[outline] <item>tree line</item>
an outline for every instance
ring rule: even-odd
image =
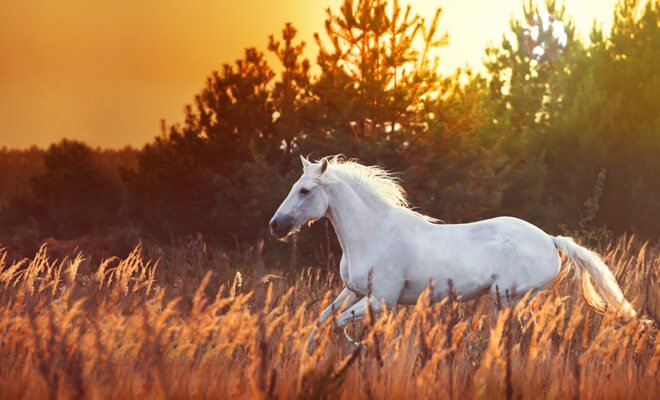
[[[617,4],[610,33],[595,25],[587,42],[576,36],[573,22],[559,3],[549,0],[544,5],[547,13],[564,22],[566,43],[554,57],[536,58],[526,46],[525,29],[543,13],[530,1],[524,4],[525,19],[511,21],[509,33],[484,51],[484,73],[461,69],[448,76],[439,74],[435,50],[448,42],[440,10],[426,18],[392,0],[346,0],[338,10],[328,10],[322,33],[314,35],[318,52],[314,62],[304,57],[305,43],[299,40],[295,26],[287,23],[279,34],[270,36],[265,49],[247,48],[241,58],[212,72],[191,105],[186,106],[183,122],[163,127],[161,135],[130,156],[115,156],[113,167],[98,162],[100,152],[76,141],[65,140],[40,153],[44,167],[11,196],[4,196],[0,216],[1,237],[23,235],[36,241],[48,236],[71,238],[125,228],[138,232],[141,237],[161,241],[196,234],[230,247],[250,245],[267,236],[267,221],[301,171],[297,154],[315,157],[338,153],[397,171],[412,202],[420,211],[449,222],[464,222],[504,214],[522,217],[552,232],[579,230],[593,235],[631,231],[648,238],[658,238],[660,227],[660,153],[660,74],[660,35],[657,3],[622,0]],[[310,236],[309,243],[326,233],[322,223]],[[267,54],[277,61],[270,66]]]

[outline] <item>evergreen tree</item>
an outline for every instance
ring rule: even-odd
[[[496,112],[492,127],[498,125],[513,167],[508,188],[505,192],[502,212],[522,216],[553,229],[562,224],[577,226],[585,204],[599,181],[603,193],[598,215],[591,219],[594,224],[607,225],[619,232],[630,229],[647,234],[658,231],[658,225],[647,218],[648,213],[657,208],[659,193],[656,174],[660,152],[657,111],[660,107],[657,74],[654,67],[659,62],[658,5],[652,2],[640,9],[638,0],[623,0],[617,4],[613,27],[609,37],[596,27],[592,30],[589,47],[582,44],[574,35],[573,25],[554,1],[546,1],[547,10],[566,22],[567,48],[557,59],[537,62],[525,51],[521,42],[524,22],[514,21],[511,26],[516,40],[513,44],[505,36],[499,48],[491,47],[487,51],[486,65],[490,73],[491,100]],[[534,20],[540,11],[529,2],[525,8],[526,20]],[[606,171],[607,179],[599,179],[602,170]]]
[[[11,201],[0,213],[0,221],[4,228],[8,229],[22,226],[31,221],[35,223],[43,234],[61,239],[66,239],[104,231],[119,222],[117,217],[121,212],[123,201],[119,188],[100,167],[95,159],[95,152],[88,146],[81,142],[64,139],[60,142],[52,145],[43,153],[44,172],[31,179],[29,190]]]
[[[152,233],[163,239],[173,235],[200,233],[221,238],[232,245],[236,240],[254,241],[259,231],[254,225],[265,226],[269,214],[276,205],[271,193],[280,193],[277,189],[268,193],[254,190],[258,176],[264,176],[263,182],[278,182],[290,172],[296,136],[300,134],[302,126],[295,116],[306,100],[309,83],[309,61],[302,59],[303,43],[295,44],[296,30],[288,23],[283,30],[281,42],[270,37],[269,48],[283,65],[279,77],[266,62],[264,54],[253,48],[246,49],[244,57],[232,65],[224,65],[221,71],[213,72],[200,94],[195,97],[195,105],[186,107],[186,117],[183,124],[173,126],[152,144],[146,146],[140,157],[137,170],[125,170],[123,176],[134,196],[134,216],[142,220]]]
[[[492,133],[499,135],[498,141],[507,155],[511,171],[508,179],[507,188],[503,194],[501,213],[521,217],[549,227],[567,218],[552,200],[546,197],[547,166],[545,160],[548,149],[546,141],[550,115],[556,104],[561,101],[562,92],[558,87],[560,78],[573,73],[576,61],[585,50],[576,36],[573,21],[566,15],[565,8],[553,0],[545,0],[544,9],[529,0],[523,6],[524,20],[511,20],[509,33],[504,35],[499,45],[487,47],[484,63],[489,77],[490,104],[494,112],[489,122]],[[562,22],[566,42],[564,50],[552,58],[536,58],[528,41],[529,28],[539,29],[537,43],[556,40],[547,36],[551,34],[550,29],[544,22],[550,16]]]
[[[473,220],[490,212],[500,205],[504,169],[501,152],[486,144],[483,130],[485,115],[490,112],[485,104],[483,83],[475,81],[467,86],[460,83],[462,78],[472,79],[470,72],[461,72],[443,79],[438,73],[438,60],[432,56],[434,50],[448,42],[448,36],[440,34],[440,9],[428,20],[413,13],[410,6],[403,9],[397,1],[344,1],[338,14],[328,10],[325,26],[326,37],[315,36],[320,49],[318,59],[322,74],[312,88],[316,98],[317,130],[308,136],[303,144],[303,150],[320,154],[341,153],[400,172],[414,202],[421,210],[450,221]]]
[[[325,24],[325,41],[317,33],[315,37],[320,50],[317,61],[322,73],[314,86],[314,92],[319,101],[320,135],[348,135],[355,140],[375,140],[399,130],[419,130],[418,117],[424,112],[424,100],[438,89],[437,61],[430,56],[432,50],[446,43],[446,35],[440,36],[438,32],[438,23],[441,10],[437,10],[432,20],[428,21],[418,15],[412,15],[411,6],[402,9],[398,1],[370,0],[345,0],[338,15],[328,9]],[[419,50],[414,42],[421,42]],[[388,137],[393,140],[397,137],[393,134]]]
[[[608,38],[597,26],[592,30],[590,47],[578,56],[572,73],[557,80],[561,97],[554,100],[547,135],[548,190],[555,192],[554,201],[566,212],[568,219],[575,219],[582,211],[582,204],[589,195],[601,170],[607,170],[599,214],[593,223],[609,226],[618,232],[633,229],[646,235],[659,231],[660,225],[647,215],[660,211],[660,185],[656,174],[660,167],[660,96],[660,80],[654,66],[660,62],[660,37],[658,4],[651,1],[642,9],[638,1],[625,0],[617,3],[612,29]]]

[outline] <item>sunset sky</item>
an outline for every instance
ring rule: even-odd
[[[285,22],[293,22],[308,45],[307,54],[312,59],[317,50],[312,38],[313,32],[322,30],[325,7],[337,10],[342,0],[268,0],[248,1],[196,0],[185,2],[174,0],[36,0],[32,1],[3,1],[0,5],[0,147],[23,148],[34,144],[45,146],[64,137],[83,140],[94,146],[118,148],[126,145],[141,146],[159,134],[160,119],[173,123],[181,120],[183,108],[202,87],[206,76],[214,69],[241,56],[244,48],[252,45],[265,50],[268,35],[280,31]],[[478,67],[487,44],[507,31],[510,16],[522,14],[522,0],[416,0],[413,9],[430,18],[436,6],[444,7],[439,26],[450,34],[450,44],[440,52],[442,71],[447,72],[467,64]],[[615,0],[567,0],[567,11],[575,19],[581,37],[586,37],[595,19],[610,27]]]

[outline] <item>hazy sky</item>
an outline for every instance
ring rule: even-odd
[[[341,0],[232,0],[136,0],[29,0],[0,2],[0,147],[21,148],[34,144],[45,146],[64,137],[80,139],[93,145],[106,147],[141,146],[159,134],[160,119],[164,118],[169,123],[181,121],[183,108],[203,86],[206,76],[213,70],[241,56],[244,48],[252,45],[265,50],[268,35],[280,31],[285,22],[293,22],[308,45],[308,56],[317,54],[312,33],[322,30],[325,7],[337,10]],[[450,71],[467,64],[478,66],[488,41],[498,40],[507,29],[511,15],[521,15],[522,0],[412,0],[414,10],[430,18],[437,5],[444,8],[439,26],[450,34],[450,44],[440,52],[442,71]],[[610,27],[615,0],[566,0],[568,13],[573,17],[582,36],[586,37],[595,19]]]

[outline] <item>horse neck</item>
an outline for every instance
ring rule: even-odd
[[[382,228],[384,219],[383,214],[393,206],[385,204],[381,199],[377,201],[362,193],[344,181],[338,180],[330,185],[327,191],[329,200],[329,206],[327,215],[333,226],[344,254],[353,254],[362,250],[369,241],[379,237],[378,233]]]

